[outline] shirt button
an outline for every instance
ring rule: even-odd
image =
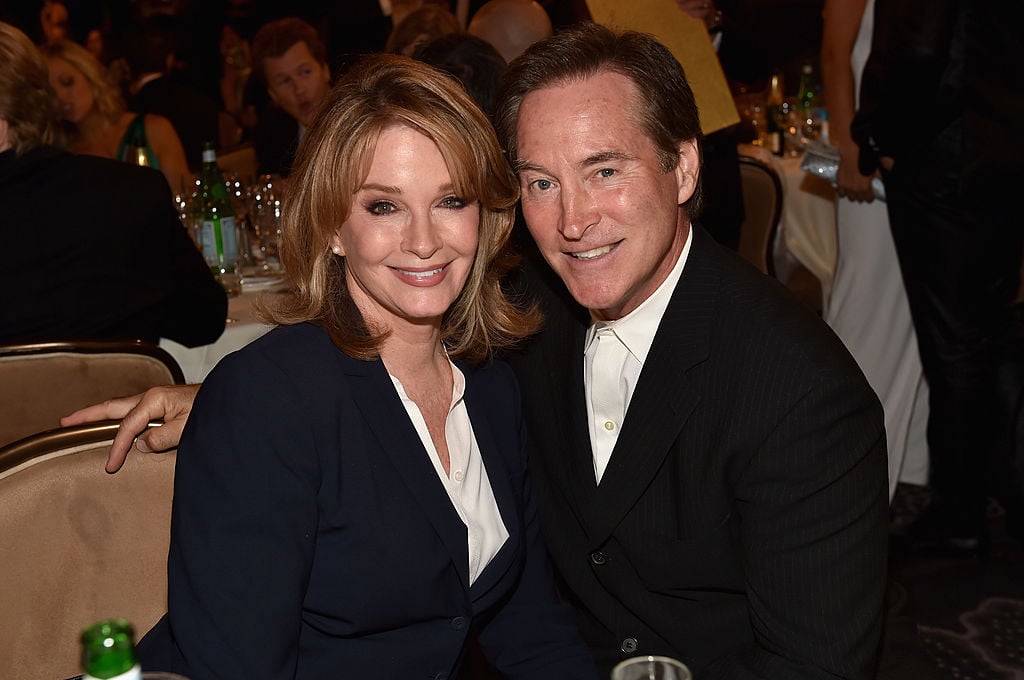
[[[462,630],[465,626],[465,621],[464,617],[456,617],[451,620],[451,627],[455,630]]]
[[[631,654],[637,651],[638,647],[638,642],[635,638],[629,637],[631,638],[625,638],[621,643],[620,648],[622,652],[627,654]]]
[[[616,426],[614,422],[610,420],[604,422],[604,428],[608,431],[612,431],[614,430]]]
[[[464,474],[462,470],[456,470],[453,475],[454,480],[457,482],[462,482],[463,480]]]
[[[607,556],[602,552],[596,551],[590,554],[590,558],[591,562],[595,565],[604,565],[608,560]]]

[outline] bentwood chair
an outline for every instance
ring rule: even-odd
[[[184,384],[184,376],[176,361],[166,351],[152,344],[141,342],[112,342],[93,341],[70,343],[45,343],[25,345],[0,345],[0,446],[31,434],[58,427],[60,418],[79,408],[115,397],[135,394],[154,386],[174,383]]]
[[[779,176],[773,168],[754,157],[739,155],[739,163],[745,216],[740,233],[739,253],[766,274],[775,276],[773,250],[783,206],[783,189]]]
[[[0,651],[0,677],[47,680],[79,674],[80,630],[102,618],[125,618],[133,623],[139,636],[155,624],[166,610],[166,561],[168,552],[173,478],[177,453],[131,455],[117,475],[106,474],[104,465],[117,425],[116,420],[36,434],[0,449]]]

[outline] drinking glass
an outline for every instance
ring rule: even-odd
[[[612,671],[611,680],[692,680],[692,675],[685,665],[672,658],[660,656],[647,656],[628,659],[615,666]]]
[[[251,226],[250,239],[255,239],[252,245],[252,253],[257,264],[265,274],[280,273],[282,268],[279,258],[279,246],[281,231],[282,181],[279,176],[266,174],[261,176],[249,191],[248,221]]]

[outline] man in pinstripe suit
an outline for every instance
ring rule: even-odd
[[[521,382],[532,445],[531,469],[539,500],[541,522],[567,598],[578,610],[580,626],[605,674],[620,658],[659,653],[684,660],[699,678],[870,678],[876,674],[886,575],[887,467],[881,406],[848,353],[827,327],[776,284],[733,255],[693,223],[700,208],[699,126],[694,98],[677,62],[663,46],[647,36],[582,25],[538,43],[512,64],[505,76],[496,120],[499,134],[521,179],[523,213],[542,259],[527,258],[521,281],[546,312],[545,330],[512,361]],[[107,469],[115,470],[149,418],[166,417],[169,423],[139,438],[146,450],[169,447],[188,413],[189,393],[161,391],[81,412],[74,419],[124,416],[131,406]]]
[[[820,320],[800,307],[783,289],[719,246],[693,222],[700,210],[699,124],[693,96],[678,64],[667,50],[648,35],[620,34],[592,25],[568,30],[529,49],[505,74],[495,123],[521,181],[523,215],[546,266],[532,262],[523,269],[527,288],[540,300],[546,321],[540,336],[513,362],[522,385],[543,528],[562,581],[562,592],[577,608],[582,630],[604,670],[626,656],[660,654],[681,658],[699,678],[868,678],[876,669],[886,575],[887,470],[881,407],[853,360]]]

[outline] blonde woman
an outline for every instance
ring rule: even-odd
[[[171,188],[177,190],[189,181],[190,177],[183,147],[171,123],[165,117],[149,114],[137,114],[126,110],[122,97],[108,76],[105,68],[88,50],[71,41],[59,41],[41,48],[48,61],[50,83],[57,95],[60,113],[63,118],[68,149],[74,153],[119,159],[161,170]]]
[[[144,666],[202,678],[456,678],[464,663],[472,636],[503,677],[515,680],[596,680],[594,665],[566,606],[559,603],[536,519],[537,507],[526,470],[526,443],[518,388],[509,367],[491,355],[532,331],[538,319],[509,301],[499,281],[510,265],[505,252],[519,190],[488,119],[453,78],[408,58],[377,54],[349,71],[328,96],[300,145],[280,250],[295,288],[266,311],[278,328],[220,362],[200,390],[183,436],[177,465],[168,570],[168,614],[139,644]]]

